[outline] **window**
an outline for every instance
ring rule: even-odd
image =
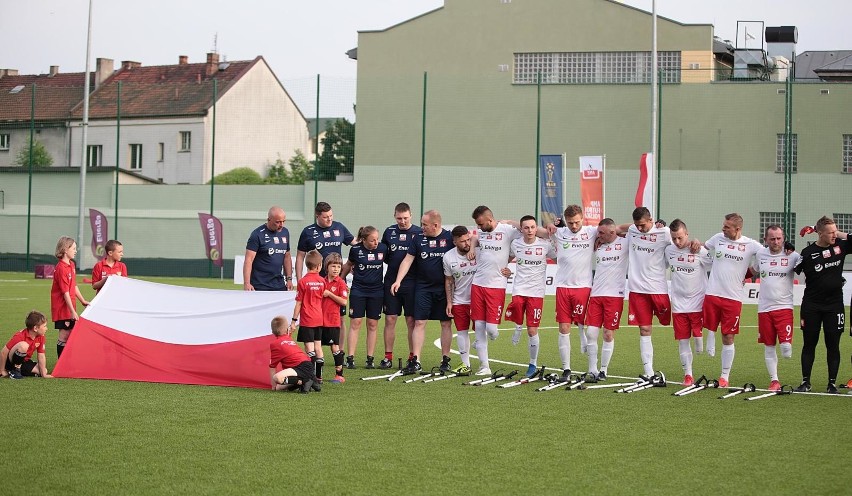
[[[776,172],[781,173],[785,172],[785,158],[786,134],[777,134],[776,147]],[[791,134],[792,137],[790,151],[791,155],[790,160],[792,173],[797,173],[797,134]]]
[[[852,173],[852,134],[843,134],[842,159],[842,172],[847,173]],[[2,135],[0,135],[0,148],[2,148]]]
[[[514,53],[513,84],[537,84],[540,72],[542,84],[646,84],[652,81],[652,61],[651,52],[551,52],[547,53]],[[658,52],[658,69],[662,71],[662,83],[679,83],[681,75],[681,52]]]
[[[102,145],[88,145],[87,150],[86,163],[88,167],[98,167],[102,166],[102,156],[103,154]]]
[[[191,150],[191,131],[180,131],[180,147],[179,151],[186,152]]]
[[[852,233],[852,214],[845,213],[834,213],[833,218],[836,224],[836,227],[838,231],[846,233]]]
[[[783,212],[760,212],[760,228],[759,235],[754,238],[763,243],[764,235],[766,228],[770,225],[776,224],[782,226],[786,235],[785,238],[790,242],[795,244],[796,218],[796,214],[793,212],[790,213],[790,224],[785,226],[785,217]]]
[[[157,162],[163,162],[164,160],[164,143],[160,142],[158,145],[157,158]]]
[[[130,169],[142,169],[142,144],[130,144]]]
[[[0,134],[0,150],[9,150],[10,139],[10,135],[8,134]]]

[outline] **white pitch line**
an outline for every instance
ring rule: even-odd
[[[30,282],[27,280],[16,280],[12,279],[10,280],[0,280],[0,283],[21,283]]]
[[[29,299],[30,298],[22,297],[17,297],[7,298],[3,297],[5,298],[0,298],[0,301],[24,301]]]

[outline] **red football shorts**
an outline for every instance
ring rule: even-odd
[[[742,303],[737,301],[712,295],[706,295],[703,304],[703,324],[706,329],[714,331],[721,326],[722,335],[739,334],[739,322],[741,313]]]
[[[703,316],[703,312],[692,312],[690,313],[672,313],[672,320],[674,331],[674,338],[677,340],[688,339],[691,337],[702,337]]]
[[[581,325],[585,323],[587,308],[590,296],[591,288],[572,288],[556,287],[556,319],[558,323],[572,323]]]
[[[505,312],[505,318],[521,326],[526,318],[527,327],[539,327],[542,314],[543,302],[543,298],[539,297],[521,296],[513,296],[511,301]]]
[[[624,300],[622,297],[600,296],[590,297],[586,319],[587,326],[616,330],[620,328],[620,319],[623,309],[623,304]]]
[[[452,308],[453,320],[457,331],[466,331],[470,330],[471,319],[470,316],[470,304],[454,304]]]
[[[475,285],[471,285],[471,306],[470,316],[473,321],[484,321],[487,323],[500,324],[505,302],[505,288],[487,288]]]
[[[777,343],[792,343],[793,309],[780,309],[778,310],[758,313],[758,342],[769,346],[773,346]]]
[[[671,321],[671,306],[668,294],[648,294],[631,292],[629,295],[629,300],[628,311],[629,309],[628,322],[629,325],[648,326],[652,325],[654,315],[656,315],[659,323],[662,325],[669,325]]]

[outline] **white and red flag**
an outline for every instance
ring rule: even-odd
[[[584,225],[597,226],[604,217],[604,168],[605,156],[579,156],[580,170],[580,185],[582,204],[584,219]]]
[[[646,153],[642,155],[639,166],[639,182],[635,200],[635,207],[647,207],[651,214],[652,218],[655,218],[656,196],[656,179],[654,159],[652,153]]]
[[[269,370],[269,344],[273,339],[269,322],[277,315],[292,316],[295,292],[249,292],[172,286],[122,277],[107,279],[106,284],[81,315],[53,373],[57,377],[262,388],[270,388]]]

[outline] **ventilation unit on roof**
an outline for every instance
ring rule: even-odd
[[[23,90],[25,86],[23,85],[18,85],[16,86],[10,90],[9,94],[14,94],[18,93]]]

